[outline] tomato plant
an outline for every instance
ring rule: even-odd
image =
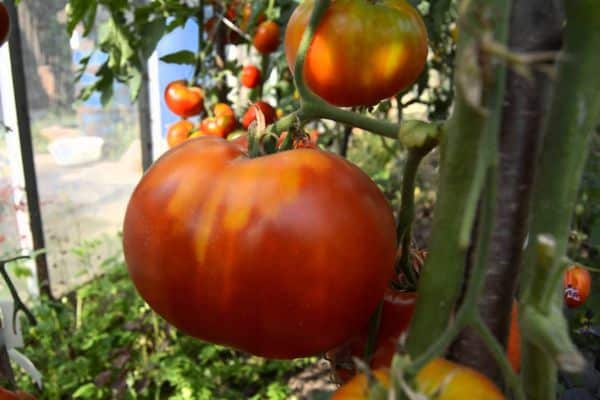
[[[427,54],[427,31],[419,13],[405,0],[390,0],[380,3],[363,0],[342,0],[333,2],[320,23],[307,54],[303,73],[308,87],[325,100],[335,105],[344,106],[372,105],[399,92],[414,83],[424,67]],[[314,6],[314,0],[302,1],[290,18],[285,35],[285,52],[289,68],[294,72],[297,50]]]
[[[251,123],[256,120],[256,109],[257,107],[264,116],[266,125],[273,123],[276,119],[276,112],[274,108],[270,104],[263,101],[258,101],[251,105],[244,114],[241,120],[242,126],[247,130]]]
[[[279,26],[276,22],[272,21],[263,21],[258,27],[254,35],[253,40],[253,44],[259,53],[264,54],[269,54],[275,52],[279,46],[280,42],[279,34],[280,36],[280,30]]]
[[[0,3],[0,47],[7,40],[10,29],[10,21],[7,8],[3,3]]]
[[[589,296],[591,288],[591,277],[589,271],[586,269],[575,265],[568,268],[564,275],[563,283],[564,291],[564,300],[566,305],[570,308],[574,308],[584,304]]]
[[[291,358],[315,354],[337,346],[365,324],[382,296],[392,269],[395,255],[395,226],[389,204],[375,184],[360,170],[340,157],[319,150],[301,149],[250,159],[246,158],[239,147],[221,139],[204,137],[188,141],[166,154],[147,171],[132,195],[125,216],[123,236],[125,255],[131,277],[139,292],[152,308],[172,324],[191,335],[211,342],[223,344],[259,355],[277,358]],[[370,246],[351,245],[368,241]]]
[[[189,85],[187,81],[183,80],[177,80],[168,84],[165,90],[164,96],[165,102],[170,110],[177,115],[185,118],[194,116],[200,114],[204,108],[204,92],[199,86]]]
[[[258,86],[261,82],[261,71],[254,65],[250,64],[243,67],[240,78],[242,85],[247,88],[252,89]]]

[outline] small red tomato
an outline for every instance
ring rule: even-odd
[[[243,86],[247,88],[252,89],[256,87],[260,84],[261,80],[261,71],[254,65],[249,65],[243,66],[240,79]]]
[[[280,29],[278,24],[273,21],[265,21],[259,25],[254,36],[253,41],[254,47],[262,54],[269,54],[277,50],[279,46],[280,42]]]
[[[183,142],[188,139],[191,135],[194,129],[193,123],[187,120],[180,120],[171,125],[168,129],[167,133],[166,138],[169,148],[171,148]]]
[[[415,308],[416,292],[399,292],[388,288],[384,295],[380,324],[369,368],[374,369],[389,366],[396,351],[396,346],[401,335],[407,330]],[[354,335],[343,345],[328,352],[327,356],[333,364],[337,377],[343,382],[355,375],[355,366],[351,357],[363,358],[369,334],[369,327],[368,325]]]
[[[258,101],[251,105],[243,116],[241,121],[244,128],[247,129],[254,120],[256,120],[256,107],[258,107],[265,117],[265,121],[266,125],[272,124],[276,119],[276,112],[274,108],[269,104],[263,101]]]
[[[235,118],[235,114],[233,110],[228,104],[224,103],[216,103],[213,108],[213,112],[215,117],[224,116],[229,116],[233,118]]]
[[[227,115],[219,115],[221,116],[210,117],[206,118],[201,121],[200,127],[200,131],[206,135],[219,137],[226,138],[235,128],[236,123],[235,118]]]
[[[7,40],[10,29],[10,22],[8,12],[6,6],[2,3],[0,3],[0,47]]]
[[[204,93],[201,87],[187,84],[189,83],[185,80],[179,80],[169,83],[166,88],[164,95],[165,101],[169,109],[175,114],[185,118],[197,115],[202,112],[204,105]]]
[[[566,305],[570,308],[575,308],[585,303],[590,293],[591,287],[591,277],[589,272],[584,268],[575,265],[568,268],[564,275],[564,298]]]

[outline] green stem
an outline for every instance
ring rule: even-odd
[[[479,335],[482,340],[485,344],[499,366],[503,377],[509,388],[512,392],[516,400],[525,400],[525,395],[520,384],[519,378],[515,373],[510,363],[507,358],[504,350],[490,330],[485,324],[481,318],[477,318],[472,325]]]
[[[373,118],[346,110],[335,107],[325,102],[319,98],[315,98],[316,95],[312,94],[307,98],[300,94],[305,100],[301,108],[301,114],[304,118],[313,119],[329,119],[363,129],[372,133],[387,137],[397,139],[400,125],[386,121]]]
[[[203,51],[204,43],[204,32],[203,28],[204,24],[204,0],[200,0],[200,2],[197,16],[198,24],[198,55]],[[195,64],[193,75],[193,80],[196,84],[200,75],[202,70],[203,60],[201,57],[198,57],[196,61],[196,66]]]
[[[424,154],[417,149],[410,148],[408,152],[407,160],[404,168],[402,181],[401,194],[401,205],[398,216],[397,229],[397,237],[400,242],[401,248],[401,254],[397,272],[404,272],[411,287],[415,288],[417,281],[416,272],[410,263],[410,246],[412,239],[412,229],[411,229],[415,214],[414,190],[417,172],[420,162],[427,153]]]
[[[597,77],[597,72],[600,68],[600,53],[597,45],[600,41],[600,2],[593,0],[564,1],[567,18],[565,33],[565,55],[560,61],[553,97],[544,126],[544,142],[539,159],[531,209],[532,216],[529,234],[529,244],[526,254],[522,278],[522,301],[526,304],[519,309],[520,314],[533,304],[542,315],[552,316],[553,310],[560,307],[562,303],[560,273],[564,267],[562,259],[566,252],[572,212],[589,146],[589,141],[600,115],[600,81]],[[544,321],[537,318],[535,323],[530,323],[529,333],[523,339],[522,379],[528,399],[537,400],[553,398],[556,379],[556,360],[548,354],[548,350],[540,347],[539,336],[544,333],[539,327]],[[541,234],[554,240],[555,255],[548,269],[540,269],[536,259],[536,248]],[[552,327],[553,331],[558,334],[557,329]]]
[[[307,53],[319,23],[321,19],[325,14],[330,4],[331,0],[316,0],[309,22],[300,42],[294,67],[294,82],[302,100],[319,100],[319,97],[310,90],[305,84],[303,71]]]

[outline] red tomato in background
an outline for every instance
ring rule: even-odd
[[[171,148],[183,142],[188,139],[194,130],[194,126],[193,123],[187,120],[180,120],[171,125],[168,129],[166,137],[169,148]]]
[[[4,42],[8,39],[8,35],[10,30],[10,21],[7,8],[3,3],[0,3],[0,46],[4,44]]]
[[[266,125],[272,124],[276,119],[276,112],[274,108],[269,104],[263,101],[258,101],[251,105],[245,113],[242,118],[241,122],[244,129],[248,129],[251,123],[256,120],[256,107],[258,107],[265,117],[265,121]]]
[[[584,268],[575,265],[568,268],[564,275],[563,284],[564,282],[564,300],[566,305],[570,308],[575,308],[585,303],[590,294],[591,286],[591,277],[589,272]]]
[[[21,391],[15,391],[17,392],[10,391],[4,388],[0,387],[0,400],[35,400],[35,397],[25,392]],[[1,2],[0,6],[2,6]]]
[[[280,42],[280,30],[279,26],[276,22],[272,21],[265,21],[260,24],[257,29],[253,38],[253,44],[259,53],[264,54],[269,54],[277,50],[279,46]]]
[[[520,351],[521,343],[521,339],[519,323],[518,318],[518,305],[516,301],[513,301],[512,309],[511,314],[511,320],[509,330],[509,336],[507,342],[507,355],[510,362],[515,372],[517,373],[520,371],[521,355],[521,349]]]
[[[400,336],[407,330],[415,308],[416,298],[416,292],[399,292],[389,288],[385,292],[382,309],[380,324],[369,368],[375,369],[390,366]],[[337,377],[344,382],[350,379],[356,372],[352,357],[363,358],[369,334],[369,328],[368,323],[348,341],[340,347],[328,352],[327,356],[333,363]]]
[[[147,171],[136,188],[128,204],[123,231],[124,252],[131,278],[140,294],[154,310],[179,329],[202,340],[230,346],[261,356],[276,358],[294,358],[317,354],[341,344],[353,333],[364,327],[383,295],[394,263],[396,248],[395,224],[391,207],[379,189],[364,172],[339,156],[318,150],[301,149],[248,159],[239,147],[223,139],[203,137],[188,141],[166,153]]]
[[[261,82],[261,71],[254,65],[247,65],[243,67],[241,74],[240,79],[242,85],[247,88],[252,89],[258,86]]]
[[[225,116],[229,116],[235,118],[235,114],[233,110],[228,104],[224,103],[216,103],[213,108],[213,112],[215,117]]]
[[[185,118],[194,116],[199,114],[203,111],[204,103],[204,91],[198,86],[190,86],[186,80],[178,80],[170,83],[167,86],[164,94],[165,102],[170,110],[177,115]]]
[[[200,127],[200,131],[206,135],[220,137],[225,138],[234,130],[236,126],[236,122],[234,117],[227,115],[219,115],[221,116],[210,117],[206,118],[201,121]]]
[[[413,84],[421,73],[426,62],[428,43],[426,27],[418,11],[404,0],[388,0],[377,2],[362,0],[335,0],[330,6],[320,23],[307,54],[304,69],[304,77],[308,86],[318,95],[332,104],[340,106],[372,105],[392,96]],[[288,66],[294,72],[297,51],[314,6],[314,0],[304,0],[295,10],[289,20],[285,35],[285,50]]]

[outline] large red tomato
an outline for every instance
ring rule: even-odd
[[[564,298],[566,305],[570,308],[575,308],[585,303],[590,294],[591,286],[591,277],[589,272],[584,268],[575,265],[568,268],[564,275]]]
[[[187,81],[183,80],[178,80],[168,84],[165,90],[164,96],[166,104],[171,111],[177,115],[185,118],[197,115],[202,112],[204,105],[204,92],[199,86],[189,85]]]
[[[254,65],[250,64],[243,67],[240,78],[241,83],[244,87],[252,89],[259,85],[261,81],[261,71]]]
[[[140,294],[153,309],[178,328],[197,338],[237,348],[257,355],[278,358],[292,358],[316,354],[337,346],[365,325],[382,297],[393,266],[396,248],[394,219],[389,205],[376,185],[359,169],[342,158],[320,150],[297,149],[248,160],[238,145],[219,138],[204,137],[187,141],[164,154],[141,179],[130,200],[125,217],[123,235],[125,255],[130,275]]]
[[[427,31],[421,16],[406,0],[385,0],[377,2],[366,0],[337,0],[332,2],[320,23],[307,54],[304,70],[304,75],[307,85],[318,95],[334,105],[345,106],[371,105],[391,96],[413,84],[420,74],[425,64],[427,53]],[[304,0],[293,13],[287,26],[285,37],[285,50],[288,64],[293,73],[299,45],[314,6],[314,0]]]
[[[10,29],[10,21],[8,13],[6,6],[2,3],[0,3],[0,46],[3,45],[6,40],[7,40]]]

